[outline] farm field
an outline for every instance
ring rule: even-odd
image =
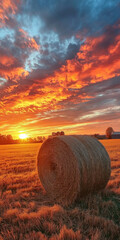
[[[111,178],[105,190],[93,195],[89,195],[86,197],[68,207],[64,207],[57,204],[51,204],[47,195],[41,185],[37,174],[36,163],[37,155],[41,144],[35,143],[27,144],[5,145],[0,145],[0,240],[39,240],[37,239],[46,240],[48,239],[53,240],[102,240],[120,240],[120,140],[100,140],[107,150],[111,159]]]

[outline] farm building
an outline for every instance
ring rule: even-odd
[[[111,134],[111,138],[114,139],[120,139],[120,132],[114,132]]]

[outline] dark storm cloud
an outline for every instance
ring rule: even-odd
[[[91,0],[86,1],[82,0],[83,1],[75,0],[62,0],[58,1],[54,0],[30,0],[28,1],[24,1],[24,4],[21,12],[31,15],[37,15],[42,19],[43,23],[44,31],[53,31],[57,33],[60,37],[60,38],[64,38],[66,37],[68,38],[80,31],[82,32],[84,29],[87,33],[87,35],[93,34],[97,34],[102,31],[106,25],[113,24],[116,22],[119,17],[120,7],[119,0],[114,1],[114,0],[107,1],[103,0],[99,1]]]
[[[21,66],[24,66],[24,62],[25,60],[29,54],[29,52],[25,52],[25,51],[26,50],[21,48],[15,44],[15,38],[18,38],[14,36],[14,37],[12,40],[10,36],[8,36],[6,37],[2,40],[1,39],[0,46],[0,53],[4,51],[6,55],[7,55],[11,56],[19,60]]]
[[[52,73],[53,72],[55,72],[53,71],[59,69],[60,66],[64,64],[65,64],[66,60],[73,59],[78,51],[79,51],[80,45],[80,43],[76,44],[74,43],[70,43],[66,49],[64,51],[60,45],[60,43],[57,47],[56,49],[54,46],[53,50],[51,44],[49,44],[49,47],[51,47],[51,50],[49,50],[46,48],[42,53],[42,55],[40,59],[40,63],[44,65],[47,71],[49,71],[50,68]]]
[[[14,79],[16,81],[18,81],[20,78],[20,74],[22,79],[23,77],[22,71],[23,73],[24,71],[24,66],[26,59],[28,56],[28,54],[26,54],[19,48],[14,45],[13,45],[12,41],[8,38],[8,39],[1,41],[0,48],[0,75],[1,77],[5,77],[7,81],[2,86],[4,89],[8,87],[13,86]],[[1,93],[3,94],[2,95],[7,94],[6,91]],[[20,73],[19,71],[21,71],[21,75]]]
[[[11,50],[7,48],[3,48],[3,46],[1,47],[0,45],[0,60],[1,58],[0,65],[0,70],[5,70],[3,71],[7,70],[5,71],[9,70],[9,71],[13,69],[14,68],[21,67],[23,66],[22,59],[21,60],[15,57],[14,56],[12,53],[14,50],[14,49]]]
[[[80,46],[81,45],[77,44],[70,43],[67,49],[66,58],[67,59],[73,59],[78,51],[79,51]]]

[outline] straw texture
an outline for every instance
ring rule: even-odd
[[[101,143],[97,139],[87,136],[73,135],[75,136],[61,136],[47,139],[40,148],[37,160],[37,165],[39,177],[42,184],[49,196],[53,201],[61,203],[64,205],[68,205],[72,203],[77,199],[89,193],[95,192],[105,187],[110,177],[111,170],[110,163],[110,159],[105,149]]]

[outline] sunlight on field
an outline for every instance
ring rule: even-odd
[[[62,240],[73,239],[84,240],[88,239],[95,240],[107,240],[105,239],[115,240],[119,239],[119,234],[120,228],[119,224],[120,220],[120,140],[101,140],[101,142],[106,148],[111,159],[111,166],[112,170],[111,174],[111,178],[105,190],[92,196],[90,195],[69,207],[63,207],[57,204],[53,205],[49,202],[49,199],[41,185],[38,176],[36,166],[36,158],[41,144],[27,144],[5,145],[0,145],[0,227],[0,240],[24,240],[39,240],[37,239],[45,240],[49,239],[53,240],[58,239]]]
[[[108,152],[109,155],[111,160],[111,170],[112,168],[111,174],[111,178],[108,184],[108,188],[113,190],[115,192],[119,194],[120,194],[120,140],[118,139],[113,139],[115,140],[109,139],[111,140],[102,140],[101,142],[105,147]]]

